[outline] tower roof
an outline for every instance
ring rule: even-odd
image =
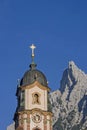
[[[21,80],[20,85],[22,86],[29,85],[35,82],[36,81],[38,81],[41,85],[46,86],[47,86],[47,80],[44,74],[40,71],[35,68],[36,66],[36,64],[31,64],[30,67],[30,69],[26,71],[22,79]]]
[[[35,57],[34,52],[35,47],[36,48],[33,44],[29,47],[32,49],[32,56],[31,54],[32,59],[32,63],[30,65],[30,69],[26,71],[20,82],[20,86],[30,85],[31,84],[35,82],[36,81],[38,81],[41,85],[45,86],[49,86],[47,84],[47,80],[44,74],[40,71],[36,69],[36,65],[37,66],[34,62],[34,55]]]

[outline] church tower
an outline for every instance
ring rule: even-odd
[[[17,87],[17,93],[16,91],[17,101],[17,106],[16,111],[14,115],[15,126],[15,130],[52,130],[52,117],[51,106],[49,101],[48,94],[50,92],[50,88],[48,86],[47,80],[44,74],[40,71],[36,69],[36,64],[34,62],[34,50],[36,47],[32,44],[33,45],[29,47],[32,49],[32,63],[30,65],[30,69],[27,71],[25,73]]]

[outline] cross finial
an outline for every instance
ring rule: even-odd
[[[32,57],[34,57],[34,50],[36,47],[33,43],[30,47],[32,50]]]
[[[32,64],[36,64],[34,62],[34,50],[36,47],[33,43],[30,47],[32,51],[32,56],[31,54],[32,60]]]

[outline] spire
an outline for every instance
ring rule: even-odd
[[[32,59],[32,64],[31,62],[30,67],[31,69],[35,69],[36,65],[34,62],[34,58],[35,56],[34,51],[36,47],[33,43],[30,47],[30,48],[32,51],[31,57]]]

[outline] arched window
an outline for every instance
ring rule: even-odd
[[[42,130],[39,128],[35,128],[32,130]]]
[[[19,126],[16,130],[23,130],[23,128]]]
[[[25,99],[25,91],[23,90],[21,91],[20,100],[20,107],[24,107]]]
[[[40,104],[40,94],[38,93],[33,93],[32,97],[33,95],[33,104]]]

